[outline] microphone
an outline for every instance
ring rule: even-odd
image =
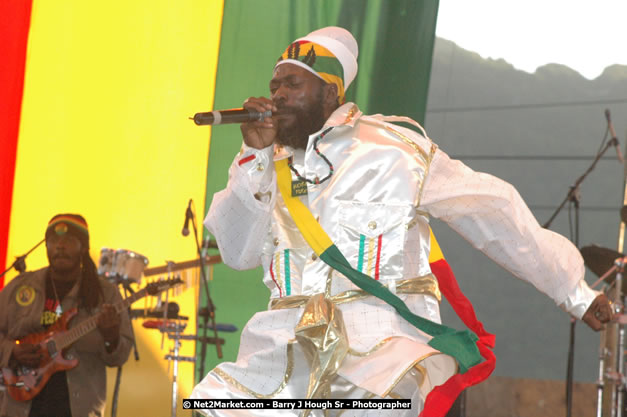
[[[192,215],[191,207],[192,199],[190,199],[186,210],[185,216],[185,220],[184,225],[181,232],[183,236],[188,236],[190,232],[189,229],[189,221],[193,214]]]
[[[611,120],[610,114],[610,110],[606,108],[605,113],[605,114],[608,124],[608,128],[610,132],[612,139],[611,139],[615,147],[617,154],[617,156],[621,164],[624,163],[624,159],[621,151],[619,142]]]
[[[273,116],[271,111],[259,112],[242,108],[236,109],[220,110],[202,113],[196,113],[193,118],[195,125],[213,125],[237,123],[245,123],[255,121],[263,121],[265,118]]]

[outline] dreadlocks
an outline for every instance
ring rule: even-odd
[[[97,268],[87,250],[82,257],[82,278],[79,285],[79,304],[89,312],[90,312],[96,308],[104,299],[104,295],[97,272]]]

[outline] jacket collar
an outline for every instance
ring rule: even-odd
[[[348,102],[343,105],[337,108],[331,115],[325,124],[323,128],[324,129],[331,126],[336,127],[341,125],[345,125],[353,127],[356,120],[361,116],[361,112],[356,104],[351,102]],[[316,132],[313,136],[314,137],[320,132]]]

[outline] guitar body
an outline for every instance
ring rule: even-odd
[[[72,309],[65,313],[52,325],[44,332],[31,334],[19,340],[19,343],[39,344],[40,348],[39,351],[42,355],[42,359],[38,367],[34,369],[24,367],[20,367],[16,370],[8,368],[3,368],[2,372],[5,386],[12,398],[18,401],[28,401],[38,395],[54,373],[70,369],[78,365],[78,358],[67,359],[63,356],[62,351],[57,351],[55,342],[52,337],[60,336],[68,330],[68,323],[77,313],[77,309]]]

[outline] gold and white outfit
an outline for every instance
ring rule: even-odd
[[[273,160],[293,156],[293,165],[300,174],[309,179],[326,177],[330,168],[312,148],[317,133],[311,136],[306,150],[244,148],[230,168],[228,188],[216,194],[204,224],[216,238],[224,263],[238,270],[264,266],[264,282],[272,293],[268,311],[256,313],[243,330],[237,362],[223,363],[210,372],[194,389],[191,398],[304,398],[308,396],[338,398],[413,398],[413,409],[408,411],[347,410],[341,415],[360,416],[382,415],[417,416],[429,391],[456,372],[456,361],[426,345],[430,337],[406,322],[390,306],[373,297],[351,292],[359,289],[316,257],[299,233],[277,190]],[[459,161],[452,160],[425,136],[389,122],[405,118],[362,115],[355,105],[348,102],[333,113],[323,128],[335,126],[318,144],[319,151],[329,159],[336,172],[323,184],[307,184],[307,194],[300,197],[352,266],[377,279],[400,297],[414,313],[440,324],[439,291],[429,268],[429,216],[443,220],[478,249],[519,278],[529,282],[579,319],[597,294],[584,283],[584,263],[577,249],[564,237],[540,227],[516,190],[509,184],[488,174],[475,172]],[[328,372],[321,377],[299,333],[321,298],[341,312],[338,332],[345,332],[347,354],[334,357]],[[205,410],[213,415],[278,415],[278,410],[253,411]],[[279,415],[298,415],[300,411],[286,411]]]

